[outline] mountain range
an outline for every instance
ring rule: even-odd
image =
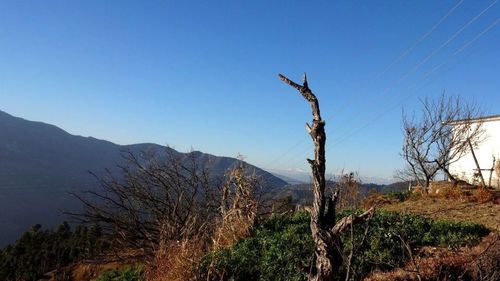
[[[77,192],[99,187],[96,178],[89,173],[102,174],[107,168],[112,172],[117,172],[117,166],[123,162],[122,152],[126,150],[136,154],[143,151],[162,150],[182,156],[188,154],[175,151],[171,148],[149,143],[126,145],[120,145],[107,141],[94,138],[72,135],[55,126],[39,122],[35,122],[15,117],[0,110],[0,247],[12,242],[32,225],[41,224],[45,227],[51,227],[67,218],[62,215],[62,210],[78,210],[81,206],[79,201],[68,193]],[[189,153],[204,167],[210,169],[212,175],[222,175],[239,160],[228,157],[221,157],[195,151]],[[264,187],[268,189],[278,189],[286,186],[287,182],[259,168],[247,163],[249,169],[262,179]]]

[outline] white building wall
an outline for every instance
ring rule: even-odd
[[[496,118],[495,120],[484,120],[483,127],[485,131],[485,140],[479,144],[479,147],[474,149],[477,158],[481,169],[491,169],[493,162],[493,156],[495,157],[497,162],[500,162],[500,118]],[[474,183],[475,180],[473,175],[476,171],[476,166],[472,154],[468,153],[456,162],[451,164],[449,168],[450,173],[470,183]],[[493,172],[491,182],[492,186],[500,187],[500,180],[495,172]],[[486,184],[488,184],[490,173],[489,171],[482,171]]]

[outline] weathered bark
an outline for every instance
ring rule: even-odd
[[[325,165],[326,161],[325,156],[325,150],[326,134],[324,128],[326,123],[321,118],[319,104],[318,100],[308,86],[306,74],[304,76],[303,85],[299,85],[281,74],[279,74],[279,79],[298,90],[303,97],[310,103],[313,117],[312,125],[306,124],[306,128],[314,144],[314,160],[308,159],[307,160],[311,166],[313,176],[312,189],[314,197],[313,206],[310,225],[313,239],[315,243],[316,267],[315,273],[310,278],[310,280],[333,280],[338,271],[342,263],[342,242],[340,238],[340,234],[353,224],[366,219],[375,209],[371,209],[361,216],[357,217],[353,216],[349,216],[342,219],[336,224],[336,216],[335,211],[338,193],[336,191],[329,199],[325,194]]]

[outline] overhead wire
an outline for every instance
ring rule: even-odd
[[[438,52],[443,48],[447,46],[450,43],[459,35],[473,23],[478,19],[480,18],[491,8],[499,1],[495,0],[488,6],[484,9],[458,30],[449,38],[442,44],[436,49],[434,50],[418,64],[408,72],[401,77],[398,81],[398,83],[402,80],[404,79],[419,68],[424,64]]]
[[[452,42],[459,35],[467,28],[473,23],[481,17],[499,1],[496,0],[488,6],[475,16],[458,30],[442,44],[436,49],[435,49],[427,56],[408,72],[402,76],[396,82],[397,85],[403,80],[407,78],[411,73],[417,70],[429,60],[433,56]],[[471,40],[465,44],[454,53],[453,56],[460,53],[467,48],[474,42],[489,31],[498,24],[498,19],[489,26],[484,30],[478,34]],[[337,143],[339,139],[343,140],[352,137],[355,133],[360,131],[368,126],[373,123],[373,121],[377,120],[382,117],[371,118],[367,124],[362,125],[361,128],[355,128],[352,132],[348,134],[348,137],[338,138]],[[433,70],[425,75],[424,79],[429,76],[432,72],[436,72]],[[386,91],[381,92],[382,95],[390,91],[386,87]],[[448,62],[446,61],[439,66],[440,67]],[[391,89],[396,85],[394,85],[389,89]],[[335,141],[331,145],[336,144]],[[444,17],[449,16],[449,13]],[[454,10],[456,6],[451,9]],[[328,132],[329,135],[332,132]],[[386,114],[385,112],[382,116]],[[290,158],[294,159],[295,157]]]
[[[374,79],[371,80],[367,83],[371,84],[385,75],[389,70],[412,52],[415,48],[429,37],[444,21],[450,17],[453,13],[465,0],[461,0],[451,8],[447,12],[444,16],[443,16],[426,32],[421,36],[408,48],[404,51],[390,63],[385,67],[383,71],[376,75]],[[265,166],[268,167],[272,167],[280,160],[296,148],[307,140],[307,135],[304,138],[295,143],[275,158]],[[339,112],[341,112],[351,104],[355,101],[351,100],[342,105]]]
[[[407,97],[400,101],[398,103],[370,119],[369,121],[351,131],[346,135],[342,137],[333,140],[331,144],[327,147],[326,154],[332,146],[338,145],[342,143],[363,130],[363,129],[368,127],[388,113],[396,108],[401,105],[401,103],[411,97],[409,94],[411,89],[408,89],[406,96]],[[499,23],[500,23],[500,19],[496,19],[495,21],[469,41],[460,47],[453,53],[452,57],[462,52],[466,49],[481,37],[491,30]],[[433,68],[432,70],[425,74],[423,80],[429,80],[430,75],[436,71],[436,68]],[[439,69],[448,63],[449,63],[450,59],[449,59],[439,65]],[[419,89],[420,90],[426,86],[424,86]]]
[[[483,36],[492,29],[498,24],[500,23],[500,19],[496,19],[496,20],[471,40],[458,49],[453,53],[452,57],[436,66],[423,76],[425,78],[433,73],[444,65],[448,63],[450,59],[454,57],[462,52],[473,43]]]
[[[461,0],[455,5],[441,18],[439,20],[434,26],[422,36],[411,46],[407,49],[382,71],[377,77],[378,78],[382,76],[390,69],[404,58],[414,49],[428,37],[459,7],[464,1],[465,0]]]
[[[468,47],[469,45],[473,43],[478,39],[488,32],[500,22],[500,19],[497,18],[494,22],[485,29],[470,41],[466,44],[457,50],[453,55],[454,56],[458,54]]]
[[[478,34],[471,40],[466,43],[460,47],[454,52],[450,58],[449,58],[444,62],[440,64],[439,63],[439,68],[449,63],[450,59],[462,52],[466,49],[481,37],[483,36],[497,25],[500,21],[500,19],[496,19],[495,21],[482,31]],[[433,68],[433,69],[425,74],[424,75],[424,80],[430,76],[430,75],[436,71],[436,68]],[[374,118],[376,119],[370,119],[370,120],[368,124],[374,123],[372,122],[376,120],[379,118]],[[335,144],[339,144],[343,139],[347,139],[350,137],[345,137]]]
[[[401,104],[401,101],[393,107],[379,115],[375,117],[365,124],[358,129],[355,130],[348,135],[344,137],[333,142],[333,144],[337,145],[348,139],[365,128],[379,119],[389,111],[393,110],[396,107]],[[473,43],[488,32],[500,22],[500,19],[497,19],[485,29],[477,35],[471,40],[466,43],[459,48],[452,56],[455,56],[463,51],[469,47]],[[435,68],[424,75],[424,79],[427,79],[435,70]],[[440,64],[440,68],[441,67],[447,64],[450,61],[448,60]],[[408,95],[410,94],[406,94],[407,98],[403,99],[403,101],[412,96]],[[419,88],[421,89],[426,86]]]

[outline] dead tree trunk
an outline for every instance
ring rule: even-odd
[[[314,198],[310,225],[313,239],[315,243],[316,266],[314,274],[308,278],[311,280],[320,281],[333,280],[336,275],[342,263],[342,242],[340,236],[350,225],[364,220],[372,216],[374,210],[373,208],[358,217],[352,216],[343,217],[337,224],[335,211],[338,194],[338,189],[329,199],[325,194],[325,150],[326,134],[324,128],[326,123],[321,118],[319,104],[318,100],[308,86],[306,74],[304,76],[303,85],[300,85],[280,74],[279,75],[280,80],[298,90],[305,99],[310,103],[313,117],[312,125],[306,124],[306,128],[314,144],[314,151],[315,155],[314,160],[307,159],[312,169],[313,178],[312,187]]]

